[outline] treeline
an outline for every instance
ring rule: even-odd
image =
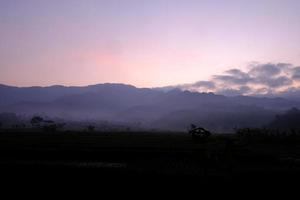
[[[47,117],[43,117],[38,115],[33,117],[19,116],[13,113],[0,113],[0,129],[29,129],[42,130],[48,132],[69,130],[86,131],[92,132],[95,131],[109,131],[114,132],[124,131],[128,132],[133,131],[141,131],[145,130],[140,123],[132,124],[121,124],[102,121],[68,121],[60,119],[50,119]],[[239,128],[235,128],[236,133],[241,136],[251,136],[260,135],[273,136],[282,135],[280,136],[299,135],[300,133],[300,110],[296,108],[292,108],[284,113],[279,115],[274,116],[274,119],[263,127],[249,128],[242,125],[244,124],[237,124]],[[196,124],[206,128],[210,129],[210,127],[205,125],[205,124]],[[155,131],[155,129],[147,129],[148,130]]]
[[[71,121],[60,119],[52,119],[44,116],[36,115],[31,117],[25,116],[18,116],[13,113],[0,113],[0,130],[5,131],[31,131],[54,132],[72,131],[95,132],[126,132],[143,131],[139,123],[127,125],[128,124],[121,124],[103,121]]]

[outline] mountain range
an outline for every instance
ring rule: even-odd
[[[45,115],[51,117],[57,117],[70,120],[101,120],[126,123],[137,123],[146,128],[153,128],[173,130],[184,130],[192,123],[216,131],[229,131],[234,128],[245,127],[254,127],[263,126],[271,122],[277,114],[280,114],[293,107],[300,108],[300,101],[296,98],[291,99],[285,98],[273,98],[242,96],[237,96],[231,97],[209,93],[203,93],[184,91],[177,89],[166,91],[148,88],[137,88],[131,85],[106,83],[81,87],[52,86],[48,87],[15,87],[4,85],[0,85],[0,112],[9,112],[27,116],[40,115]]]

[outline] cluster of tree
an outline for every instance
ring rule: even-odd
[[[95,130],[95,126],[92,125],[88,125],[87,128],[87,130],[91,132]]]
[[[242,128],[244,129],[240,129],[236,130],[236,133],[240,141],[242,141],[248,143],[269,143],[273,144],[280,143],[280,144],[284,143],[289,144],[299,144],[300,140],[300,131],[295,129],[277,129],[271,128],[273,129],[267,128]]]
[[[300,130],[300,110],[296,108],[292,108],[285,113],[281,115],[277,115],[275,118],[269,125],[270,128],[276,128],[282,130],[289,130],[291,129],[296,130]]]
[[[50,120],[44,120],[42,117],[38,116],[34,116],[31,120],[30,122],[33,127],[42,129],[43,130],[47,132],[55,132],[55,131],[63,129],[63,127],[67,124],[63,123],[55,123],[54,121]]]
[[[28,129],[28,130],[32,129],[41,130],[47,132],[52,132],[66,130],[66,125],[65,121],[55,120],[50,120],[49,118],[40,116],[41,115],[36,115],[31,118],[24,117],[18,116],[14,113],[0,113],[0,129],[5,130],[11,129],[12,130],[23,130]],[[111,123],[104,121],[91,121],[87,122],[77,121],[67,121],[68,125],[68,130],[81,131],[94,132],[97,130],[105,132],[129,132],[134,131],[139,129],[133,129],[127,125],[123,124]]]
[[[15,113],[0,113],[0,128],[20,128],[25,126],[25,124],[19,119]]]
[[[289,136],[300,135],[300,110],[296,108],[293,108],[280,115],[276,115],[274,120],[272,121],[267,125],[263,128],[246,128],[236,129],[236,134],[237,134],[242,137],[252,137],[259,136],[257,137],[264,135],[264,136],[277,137],[282,137]]]
[[[265,128],[241,128],[243,129],[238,129],[236,130],[236,134],[242,137],[249,137],[265,135],[268,136],[285,136],[296,135],[300,135],[300,130],[294,129],[292,128],[284,130],[283,129]]]

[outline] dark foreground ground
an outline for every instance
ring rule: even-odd
[[[257,183],[265,182],[282,184],[293,180],[298,181],[300,177],[300,136],[279,137],[244,137],[236,135],[214,135],[205,140],[193,138],[185,133],[180,134],[162,133],[117,133],[59,132],[55,133],[2,131],[0,135],[0,173],[1,179],[15,183],[21,181],[25,183],[30,180],[38,181],[50,180],[60,184],[66,181],[73,184],[92,181],[98,183],[114,182],[126,184],[129,179],[138,182],[151,180],[161,184],[165,181],[172,181],[174,185],[179,180],[184,182],[195,181],[200,184],[227,182],[255,181]]]

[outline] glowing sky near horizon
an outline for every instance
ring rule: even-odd
[[[140,87],[151,87],[173,85],[209,79],[209,77],[231,68],[242,68],[250,62],[282,62],[300,65],[300,0],[294,0],[135,0],[0,0],[0,83],[20,86],[45,85],[87,85],[107,82],[131,84]]]

